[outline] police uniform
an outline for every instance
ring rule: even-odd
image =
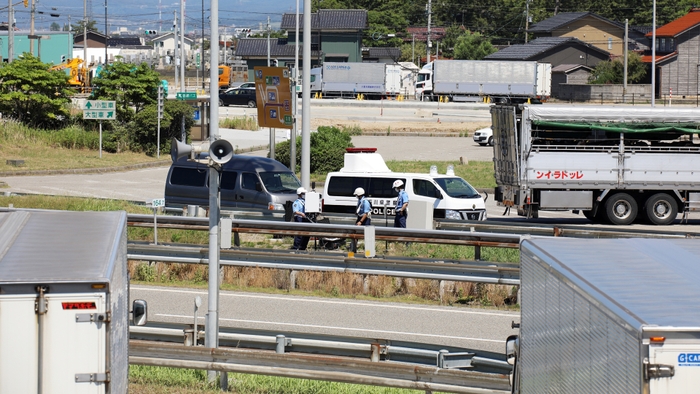
[[[394,227],[401,228],[406,228],[407,206],[402,212],[401,210],[404,204],[407,204],[409,201],[407,192],[403,189],[400,189],[398,196],[395,210],[395,214]]]
[[[305,214],[305,200],[300,196],[293,203],[292,207],[294,214],[294,218],[293,218],[295,222],[303,222],[308,221],[305,216],[300,215],[297,213]],[[302,250],[306,250],[309,240],[309,236],[295,236],[293,245],[291,249]]]
[[[356,212],[357,216],[357,222],[361,222],[361,225],[366,226],[371,225],[371,205],[367,199],[363,195],[358,201]],[[367,215],[362,222],[362,218],[365,214]]]

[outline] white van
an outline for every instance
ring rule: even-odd
[[[434,210],[433,217],[457,220],[486,220],[487,216],[484,199],[468,182],[457,176],[449,167],[446,174],[438,174],[434,165],[429,174],[392,172],[386,165],[381,155],[376,152],[376,148],[348,148],[344,160],[344,166],[340,171],[328,173],[324,186],[323,199],[323,212],[355,213],[358,199],[352,195],[356,187],[363,187],[372,206],[372,215],[383,216],[385,205],[387,209],[387,215],[394,215],[397,197],[397,193],[391,186],[396,179],[402,179],[409,197],[408,212],[411,216],[411,201],[425,201],[433,204]]]

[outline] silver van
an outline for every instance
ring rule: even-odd
[[[296,200],[296,191],[301,185],[299,180],[289,168],[276,160],[256,156],[234,155],[230,161],[224,164],[220,176],[220,199],[221,209],[234,209],[241,208],[283,211],[286,202]],[[183,208],[189,205],[209,206],[209,166],[188,160],[186,156],[172,163],[166,179],[165,192],[165,205],[169,208]],[[202,153],[199,158],[207,158],[209,153]]]

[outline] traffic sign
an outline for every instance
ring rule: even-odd
[[[156,208],[165,206],[165,199],[163,198],[159,199],[153,199],[151,203],[152,208]]]
[[[83,119],[106,120],[112,120],[116,119],[116,101],[98,100],[86,100],[83,110]]]
[[[197,93],[195,92],[177,92],[176,95],[176,99],[179,100],[196,100],[197,98]]]
[[[258,122],[260,127],[281,128],[291,129],[293,124],[293,115],[291,105],[292,96],[291,91],[289,70],[285,67],[255,67],[254,70],[256,89],[256,95],[258,111]]]
[[[201,66],[200,53],[196,53],[196,66],[199,67]]]
[[[116,107],[116,101],[98,100],[86,100],[83,110],[98,110],[103,109],[101,110],[109,109],[114,110]]]

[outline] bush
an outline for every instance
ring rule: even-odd
[[[310,173],[325,173],[339,170],[343,166],[344,160],[344,155],[346,148],[353,147],[350,133],[344,131],[332,126],[320,126],[318,131],[310,134]],[[289,167],[290,165],[290,141],[284,141],[276,145],[275,150],[275,159]],[[301,163],[301,136],[296,138],[296,167],[293,172],[299,172]]]
[[[144,152],[150,156],[156,156],[157,144],[157,108],[156,104],[150,104],[145,106],[143,110],[136,114],[131,122],[128,123],[128,129],[131,137],[129,146],[132,151],[140,151]],[[163,118],[161,120],[160,143],[161,153],[168,154],[170,149],[170,141],[172,137],[180,139],[181,135],[181,125],[180,120],[184,115],[186,135],[188,135],[191,128],[194,123],[193,117],[194,109],[189,105],[181,101],[167,100],[164,104]]]

